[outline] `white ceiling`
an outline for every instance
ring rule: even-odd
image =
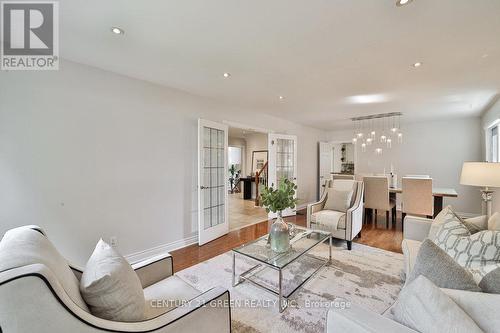
[[[406,121],[453,116],[478,115],[492,97],[500,91],[500,0],[415,0],[405,7],[395,7],[395,0],[170,0],[67,0],[60,2],[60,50],[63,58],[161,84],[236,105],[252,108],[307,125],[327,130],[346,127],[351,117],[384,112],[404,112]],[[361,94],[387,94],[389,101],[373,104],[353,105],[345,102],[348,96]],[[110,32],[111,25],[125,29],[125,35],[115,35]],[[410,65],[418,60],[425,64],[416,70]],[[229,80],[222,77],[223,72],[231,72]],[[286,96],[285,101],[279,102],[278,95]]]

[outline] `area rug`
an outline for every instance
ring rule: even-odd
[[[175,274],[199,290],[204,291],[216,286],[227,288],[230,292],[232,303],[232,328],[235,333],[294,332],[324,332],[328,308],[339,306],[338,299],[358,305],[380,314],[393,304],[402,287],[400,273],[403,267],[403,255],[354,243],[351,251],[346,250],[345,242],[334,242],[331,264],[323,268],[310,280],[292,295],[290,305],[283,313],[279,313],[276,296],[249,283],[245,282],[232,288],[232,253],[228,252],[179,272]],[[291,284],[307,270],[312,269],[305,264],[298,267],[290,267],[284,274],[284,285]],[[236,268],[238,272],[242,272],[256,264],[237,255]],[[318,258],[328,258],[328,245],[322,243],[311,254]],[[263,280],[276,286],[277,282],[277,275],[274,271],[261,273]]]

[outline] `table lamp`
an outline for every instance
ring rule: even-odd
[[[461,173],[460,184],[474,186],[482,187],[481,191],[483,200],[485,204],[487,218],[491,217],[491,203],[493,191],[491,187],[500,187],[500,163],[476,162],[464,162]]]

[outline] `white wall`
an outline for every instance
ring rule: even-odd
[[[241,161],[240,165],[241,169],[241,174],[239,175],[243,175],[246,168],[246,143],[245,139],[241,138],[233,137],[229,136],[228,139],[228,146],[235,147],[237,147],[241,149]]]
[[[433,179],[434,187],[451,187],[456,189],[459,194],[458,198],[446,199],[444,203],[453,205],[460,212],[480,213],[481,209],[481,202],[479,193],[477,188],[459,185],[459,180],[463,161],[476,161],[481,160],[480,118],[463,118],[441,121],[433,121],[407,124],[403,124],[404,142],[401,146],[395,142],[392,149],[384,149],[383,155],[377,157],[370,148],[364,153],[357,148],[356,173],[381,173],[385,170],[389,172],[392,163],[399,182],[401,177],[408,174],[429,174]],[[353,131],[335,131],[330,134],[330,141],[351,140]]]
[[[482,160],[486,160],[486,143],[485,145],[486,135],[485,128],[495,121],[500,119],[500,100],[497,100],[491,107],[491,108],[484,113],[481,119],[481,123],[482,153]],[[500,189],[496,189],[496,191],[493,196],[492,211],[496,212],[500,211]]]
[[[114,235],[118,237],[118,249],[126,255],[196,236],[197,226],[197,119],[201,117],[217,121],[230,120],[298,136],[298,176],[299,197],[307,201],[315,200],[317,168],[317,142],[327,137],[324,132],[262,114],[255,116],[256,110],[243,110],[175,90],[63,60],[60,71],[34,72],[13,71],[0,73],[0,206],[0,234],[13,227],[28,224],[40,224],[66,257],[80,264],[84,264],[99,238]]]
[[[246,159],[247,163],[244,175],[246,176],[251,175],[253,166],[252,163],[252,152],[257,151],[268,150],[268,135],[261,133],[253,133],[245,135],[246,147]]]

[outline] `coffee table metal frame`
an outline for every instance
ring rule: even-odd
[[[260,260],[251,255],[235,251],[239,248],[233,249],[232,253],[233,257],[232,262],[232,286],[235,287],[245,281],[247,281],[254,285],[275,295],[278,297],[279,305],[279,312],[282,313],[288,306],[290,297],[301,287],[313,277],[315,276],[317,272],[331,262],[332,256],[332,234],[324,231],[317,231],[325,234],[325,238],[309,248],[305,250],[299,255],[281,267],[275,266],[269,263]],[[309,256],[317,260],[319,258],[308,255],[307,253],[327,240],[329,241],[329,258],[326,260],[297,286],[287,295],[283,295],[283,271],[288,265],[305,256]],[[257,269],[268,267],[277,271],[278,271],[278,290],[274,290],[251,279],[251,277],[257,273]],[[237,276],[236,271],[236,254],[249,258],[258,262],[258,264],[249,269]],[[258,239],[252,242],[258,241]]]

